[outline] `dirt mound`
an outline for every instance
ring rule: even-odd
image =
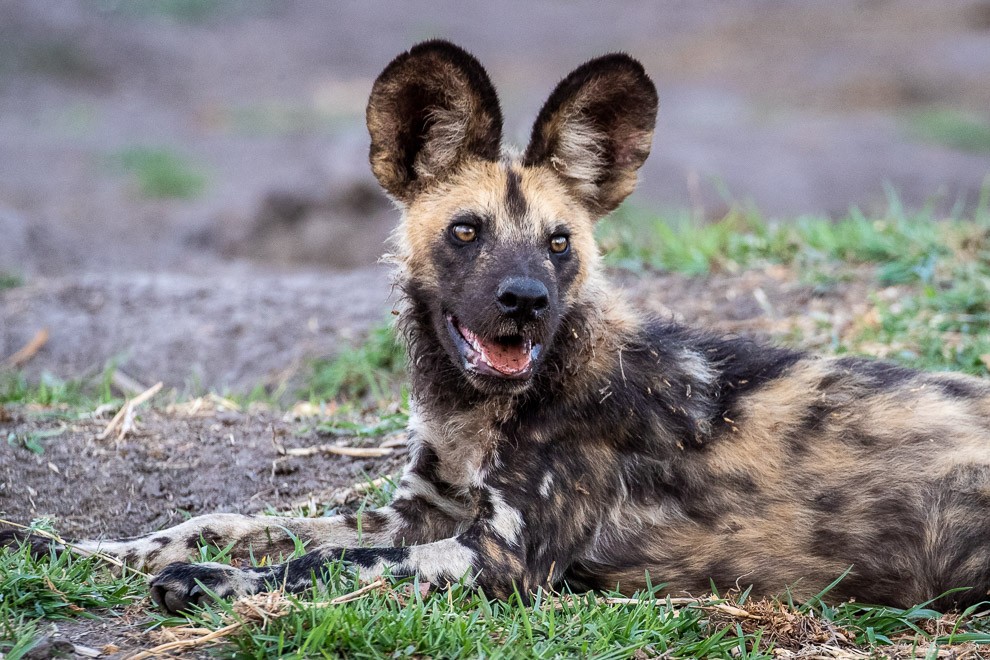
[[[309,358],[337,354],[341,348],[360,338],[366,329],[389,318],[390,277],[385,267],[360,269],[344,273],[280,273],[236,266],[214,270],[204,275],[164,273],[110,273],[58,278],[34,278],[26,285],[0,291],[0,355],[9,355],[27,343],[41,327],[49,329],[50,341],[25,368],[31,378],[48,371],[63,379],[96,376],[112,361],[128,375],[148,385],[158,381],[196,395],[204,389],[248,391],[260,384],[292,383]]]

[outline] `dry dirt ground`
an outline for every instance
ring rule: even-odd
[[[396,460],[365,460],[318,454],[304,458],[282,456],[277,449],[332,444],[329,439],[302,431],[305,422],[284,421],[281,415],[265,411],[236,412],[207,406],[191,414],[182,410],[148,410],[142,414],[137,430],[121,439],[99,439],[110,418],[38,421],[31,407],[6,410],[6,427],[20,435],[41,431],[59,434],[42,439],[43,454],[5,446],[0,455],[0,490],[4,517],[23,523],[37,516],[51,516],[65,536],[126,536],[179,523],[190,515],[217,512],[255,513],[270,508],[285,510],[300,507],[311,496],[332,499],[334,492],[389,472]]]

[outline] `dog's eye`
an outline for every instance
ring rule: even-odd
[[[450,227],[450,232],[453,237],[462,242],[467,243],[474,241],[477,237],[477,228],[468,224],[456,224]]]
[[[551,252],[558,255],[566,253],[569,248],[569,238],[564,235],[555,235],[550,238],[549,244]]]

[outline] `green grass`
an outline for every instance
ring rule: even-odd
[[[705,611],[698,609],[675,609],[650,602],[634,605],[606,605],[587,595],[567,601],[540,596],[528,606],[513,598],[508,602],[491,601],[478,592],[457,586],[449,591],[423,596],[419,589],[392,585],[348,605],[299,609],[264,626],[250,622],[228,640],[230,652],[241,657],[296,657],[316,655],[362,658],[387,657],[521,657],[544,658],[570,657],[629,658],[640,648],[651,654],[672,653],[682,657],[730,658],[754,644],[755,636],[737,633],[730,625],[714,631]],[[359,587],[346,573],[334,567],[326,588],[317,588],[310,598],[324,602]],[[193,617],[194,624],[214,628],[238,617],[227,603],[222,603]]]
[[[132,175],[141,194],[150,198],[172,198],[189,199],[199,196],[206,188],[206,179],[201,169],[193,165],[184,157],[168,149],[142,146],[125,149],[114,156],[112,160],[124,171]]]
[[[299,597],[287,596],[287,611],[272,610],[265,621],[226,600],[209,604],[186,617],[165,616],[150,607],[141,575],[112,576],[99,559],[49,556],[36,560],[24,549],[0,549],[0,651],[15,659],[40,641],[49,622],[75,617],[104,619],[121,615],[124,608],[138,603],[155,626],[191,626],[215,630],[236,621],[244,624],[212,651],[224,656],[246,658],[327,656],[364,658],[387,657],[566,657],[629,658],[640,652],[650,657],[772,658],[783,633],[785,646],[828,641],[815,636],[841,634],[850,642],[881,655],[893,644],[913,646],[925,652],[960,643],[990,644],[990,619],[976,615],[977,607],[963,613],[936,635],[928,631],[946,618],[923,603],[905,610],[857,603],[825,604],[819,596],[800,606],[786,601],[749,601],[746,594],[724,595],[698,605],[678,606],[657,597],[662,584],[633,596],[634,602],[611,603],[606,599],[620,594],[537,594],[529,604],[513,597],[507,603],[488,599],[483,593],[459,586],[426,594],[411,580],[387,580],[386,586],[350,603],[333,605],[329,601],[361,587],[341,565],[330,566],[326,583]],[[230,550],[203,544],[198,552],[200,561],[228,561]],[[717,609],[718,604],[747,610],[752,619]],[[791,632],[807,628],[806,637]],[[296,556],[305,549],[297,543]]]
[[[364,438],[375,438],[404,429],[408,422],[407,405],[403,405],[397,412],[389,413],[381,411],[375,411],[370,415],[365,415],[363,419],[354,420],[348,419],[346,414],[339,412],[328,419],[317,423],[313,428],[318,434],[339,437]]]
[[[721,271],[731,273],[768,264],[794,264],[806,267],[827,263],[860,264],[874,263],[882,266],[881,281],[892,283],[913,279],[918,268],[948,251],[945,230],[928,214],[906,215],[893,203],[888,217],[869,218],[854,210],[845,218],[833,221],[825,218],[806,216],[783,222],[768,221],[754,211],[735,209],[717,222],[698,224],[688,213],[667,217],[626,206],[599,224],[598,237],[609,265],[634,269],[649,268],[695,276]]]
[[[915,136],[927,141],[964,151],[979,153],[990,153],[990,120],[986,117],[968,114],[953,110],[937,109],[919,113],[911,117],[908,130]]]
[[[405,372],[406,357],[405,348],[398,338],[394,326],[390,324],[373,328],[363,343],[343,351],[334,359],[313,362],[306,388],[302,394],[312,400],[357,400],[368,399],[380,403],[395,399],[399,393],[400,384]]]
[[[68,430],[67,422],[90,413],[100,405],[119,402],[112,392],[110,384],[114,366],[109,365],[100,377],[86,380],[62,380],[46,372],[35,382],[30,381],[22,372],[0,372],[0,408],[6,404],[30,405],[39,408],[28,413],[30,417],[51,419],[55,425],[50,428],[37,429],[23,433],[5,429],[0,436],[0,441],[5,440],[8,446],[28,449],[39,456],[44,454],[46,442],[60,436]]]
[[[186,618],[162,618],[161,623],[199,626],[214,630],[237,620],[244,625],[228,639],[225,652],[241,657],[300,657],[316,654],[347,657],[569,657],[628,658],[634,655],[721,658],[774,658],[782,612],[792,629],[807,626],[809,632],[787,642],[792,646],[815,641],[820,632],[841,633],[850,643],[882,653],[885,646],[907,643],[927,650],[962,643],[990,643],[990,621],[971,617],[976,608],[957,618],[948,635],[932,636],[924,626],[944,619],[942,614],[920,605],[906,610],[853,603],[829,606],[816,599],[802,606],[776,601],[749,601],[745,595],[716,597],[700,605],[677,606],[656,596],[662,585],[634,595],[633,602],[608,602],[621,594],[537,594],[529,604],[513,597],[506,602],[490,600],[482,593],[459,586],[425,595],[414,581],[389,581],[386,587],[344,606],[328,602],[361,587],[339,564],[330,568],[327,581],[299,600],[289,596],[291,605],[304,604],[264,623],[237,613],[229,602],[217,602]],[[762,627],[730,610],[718,610],[720,604],[747,611]],[[324,605],[311,608],[311,600]]]
[[[37,380],[31,380],[20,371],[0,371],[0,404],[34,404],[52,408],[61,407],[71,409],[92,409],[99,405],[118,401],[111,389],[111,379],[113,375],[114,366],[110,363],[99,376],[92,378],[63,380],[48,372],[43,373]]]
[[[16,288],[24,285],[24,278],[15,273],[0,270],[0,290]]]
[[[38,382],[32,382],[21,372],[2,372],[0,376],[0,404],[11,403],[32,403],[44,406],[56,406],[60,405],[75,406],[82,406],[91,399],[85,392],[85,384],[81,381],[75,380],[63,381],[50,374],[44,374]]]
[[[10,660],[22,657],[40,642],[47,627],[45,621],[57,621],[76,617],[95,618],[118,616],[123,607],[141,600],[145,595],[144,578],[133,575],[113,578],[104,562],[95,558],[79,558],[65,553],[57,557],[53,555],[36,559],[31,557],[26,546],[19,549],[0,549],[0,655]]]
[[[755,212],[735,210],[717,222],[699,225],[686,214],[670,218],[628,207],[599,225],[599,238],[611,266],[641,271],[649,269],[698,276],[780,265],[792,268],[800,280],[822,294],[842,286],[846,280],[861,276],[852,268],[867,267],[879,323],[865,326],[857,336],[831,347],[838,352],[867,352],[920,368],[958,370],[977,375],[987,375],[990,361],[990,187],[984,192],[974,216],[963,219],[937,219],[927,210],[908,215],[892,195],[888,214],[872,219],[854,210],[843,220],[803,217],[787,222],[768,221]],[[893,285],[897,299],[892,302],[878,292]],[[790,341],[800,344],[800,335]]]

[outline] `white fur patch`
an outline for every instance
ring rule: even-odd
[[[465,577],[469,584],[473,577],[470,573],[474,567],[475,553],[456,539],[452,538],[428,544],[416,546],[410,546],[408,564],[422,579],[433,582],[438,582],[442,577],[458,578]]]
[[[573,114],[564,120],[556,151],[551,158],[551,165],[560,174],[574,181],[580,194],[592,197],[598,192],[596,181],[600,178],[604,164],[602,153],[604,136],[588,122],[577,114]]]
[[[701,354],[695,351],[685,349],[678,354],[678,364],[685,374],[699,385],[708,386],[716,379],[717,374],[708,360]]]
[[[470,519],[474,513],[471,509],[456,501],[442,496],[436,489],[434,485],[412,472],[409,472],[403,476],[400,486],[395,493],[395,499],[410,499],[417,496],[422,498],[451,517],[457,520]]]
[[[553,476],[552,472],[548,471],[544,476],[541,481],[539,489],[540,494],[544,499],[548,498],[551,492],[552,487],[553,483]]]
[[[494,531],[507,542],[514,545],[518,544],[522,529],[524,524],[520,511],[508,505],[499,493],[493,489],[489,489],[489,495],[493,508],[493,515],[491,521],[491,526]]]

